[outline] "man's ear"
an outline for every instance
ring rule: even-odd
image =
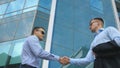
[[[37,30],[35,30],[34,33],[35,35],[37,32]]]

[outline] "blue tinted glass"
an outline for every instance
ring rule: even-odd
[[[5,30],[8,35],[9,35],[9,39],[12,40],[13,40],[16,32],[16,29],[14,28],[17,28],[18,22],[11,22],[7,23],[6,29],[8,30]]]
[[[15,38],[19,38],[24,37],[30,35],[31,29],[32,29],[33,17],[27,17],[29,18],[25,18],[20,21],[19,22],[18,24],[16,33]]]
[[[5,13],[6,9],[8,5],[8,3],[0,5],[0,15]]]
[[[0,19],[3,18],[3,14],[2,16],[1,14]]]
[[[89,23],[92,18],[97,17],[102,17],[105,21],[105,25],[110,25],[114,26],[116,23],[115,24],[115,19],[114,17],[112,5],[111,1],[105,0],[73,0],[57,0],[57,4],[55,12],[54,27],[53,31],[52,46],[51,53],[57,54],[60,55],[66,55],[71,57],[72,54],[75,57],[73,58],[79,57],[77,58],[84,57],[85,57],[88,51],[92,41],[95,38],[89,29]],[[65,68],[93,68],[93,65],[91,64],[87,66],[82,66],[70,65],[67,67],[62,67]],[[55,66],[57,68],[61,68],[60,65],[61,64],[55,63],[50,61],[49,68],[53,68]],[[79,50],[81,49],[81,51],[79,54]],[[104,11],[103,9],[104,6]],[[109,8],[108,6],[109,4]]]
[[[26,0],[25,7],[25,8],[33,6],[38,5],[38,1],[40,0]]]
[[[36,27],[37,26],[41,26],[45,28],[47,32],[48,24],[49,20],[47,20],[48,18],[45,17],[45,14],[44,16],[45,18],[41,18],[42,16],[42,14],[39,14],[36,18],[34,26]],[[38,11],[38,13],[39,13],[39,12]],[[41,17],[38,17],[39,16]],[[45,19],[46,18],[46,21]]]
[[[32,11],[37,9],[37,7],[33,7],[25,9],[24,8],[23,13],[25,12]]]
[[[20,38],[30,35],[31,33],[32,28],[33,24],[34,11],[32,12],[25,13],[21,15],[12,16],[12,17],[5,18],[1,20],[0,21],[1,21],[0,24],[1,22],[0,29],[1,33],[0,34],[0,39],[1,37],[0,42],[3,41],[11,40]]]
[[[40,6],[39,5],[38,10],[48,14],[50,14],[50,10]]]
[[[14,1],[15,0],[0,0],[0,4],[3,4]]]
[[[19,39],[21,40],[17,40],[13,41],[14,45],[14,48],[12,53],[11,56],[10,64],[20,63],[21,62],[21,58],[20,58],[22,50],[23,44],[25,40],[26,39]]]
[[[39,5],[45,8],[50,9],[51,8],[51,4],[52,0],[40,0],[39,3]]]
[[[6,14],[7,13],[19,10],[23,9],[24,4],[25,0],[16,0],[12,2],[9,4]]]
[[[5,64],[7,60],[8,52],[10,48],[11,44],[11,42],[3,42],[5,43],[0,43],[0,66],[6,65]]]
[[[65,46],[67,45],[62,46],[59,44],[54,42],[52,46],[51,52],[55,54],[57,53],[58,55],[65,56],[71,56],[73,52],[73,49],[69,49],[69,48]],[[63,45],[63,44],[62,43],[62,45]],[[70,46],[70,45],[69,44],[69,46]]]
[[[23,11],[19,11],[10,13],[4,15],[4,17],[14,16],[15,15],[23,13],[21,12]]]
[[[101,0],[90,0],[90,5],[92,9],[98,12],[103,13],[103,5]]]
[[[66,28],[62,28],[65,27],[59,24],[55,24],[55,28],[54,26],[55,29],[54,30],[55,34],[53,36],[53,42],[59,45],[60,46],[70,49],[73,49],[73,45],[74,41],[73,38],[74,33],[72,29]],[[68,40],[69,40],[69,41],[68,42]]]
[[[1,25],[0,26],[0,32],[1,30],[0,35],[0,42],[7,40],[9,40],[10,39],[8,34],[7,33],[7,27],[6,29],[7,25],[8,24],[3,24]],[[4,35],[4,36],[3,37],[3,35]]]

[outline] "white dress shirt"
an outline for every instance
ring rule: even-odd
[[[85,65],[89,63],[94,61],[95,57],[95,55],[93,53],[92,48],[93,48],[97,45],[103,43],[113,40],[115,40],[115,41],[118,45],[119,47],[120,45],[120,32],[116,29],[113,27],[109,27],[105,29],[102,28],[97,31],[95,35],[96,35],[92,43],[91,44],[90,48],[85,58],[77,58],[79,59],[70,58],[70,63],[72,64],[81,65]]]
[[[46,51],[41,47],[39,39],[34,35],[30,36],[26,39],[26,40],[23,46],[22,55],[21,54],[22,64],[26,64],[34,67],[40,68],[39,63],[40,65],[40,61],[41,59],[52,60],[58,61],[59,60],[59,56],[52,54]]]

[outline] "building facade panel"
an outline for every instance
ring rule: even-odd
[[[113,9],[112,0],[66,0],[55,0],[57,1],[56,6],[54,23],[53,29],[52,39],[51,50],[50,52],[60,56],[67,56],[73,58],[78,58],[85,57],[89,49],[91,43],[94,37],[94,35],[90,32],[89,27],[90,20],[95,17],[101,17],[104,19],[105,23],[105,27],[109,26],[113,26],[115,27],[117,26]],[[46,45],[46,41],[50,41],[51,40],[46,40],[48,33],[48,28],[50,20],[50,13],[52,8],[51,7],[52,4],[51,4],[53,0],[7,0],[0,0],[0,32],[0,61],[0,68],[18,68],[21,61],[20,57],[22,49],[22,46],[27,36],[31,35],[32,28],[39,26],[44,27],[46,31],[46,35],[44,40],[43,42],[39,42],[41,43],[43,48],[48,47],[44,45]],[[89,64],[86,66],[81,66],[73,65],[69,64],[65,66],[62,66],[59,62],[51,61],[49,63],[49,67],[47,68],[93,68],[93,63]],[[118,0],[116,0],[117,4],[119,4]],[[42,67],[42,64],[39,65]]]
[[[108,0],[76,0],[78,1],[70,0],[72,1],[66,0],[57,0],[57,4],[56,9],[55,19],[53,33],[52,45],[51,52],[57,54],[61,56],[65,56],[64,55],[69,57],[76,58],[85,57],[89,49],[91,43],[94,38],[94,34],[91,33],[89,29],[89,24],[91,19],[95,17],[102,17],[104,19],[105,23],[105,29],[108,26],[112,26],[116,27],[116,23],[115,19],[112,5],[112,1]],[[52,61],[50,61],[49,68],[82,68],[93,68],[93,64],[92,63],[86,66],[82,66],[72,65],[63,66],[58,63],[56,63]],[[108,6],[109,4],[109,8]],[[61,48],[61,52],[60,50]]]

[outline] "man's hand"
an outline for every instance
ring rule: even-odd
[[[69,57],[65,56],[64,57],[60,57],[59,62],[64,65],[66,65],[70,63],[70,61]]]

